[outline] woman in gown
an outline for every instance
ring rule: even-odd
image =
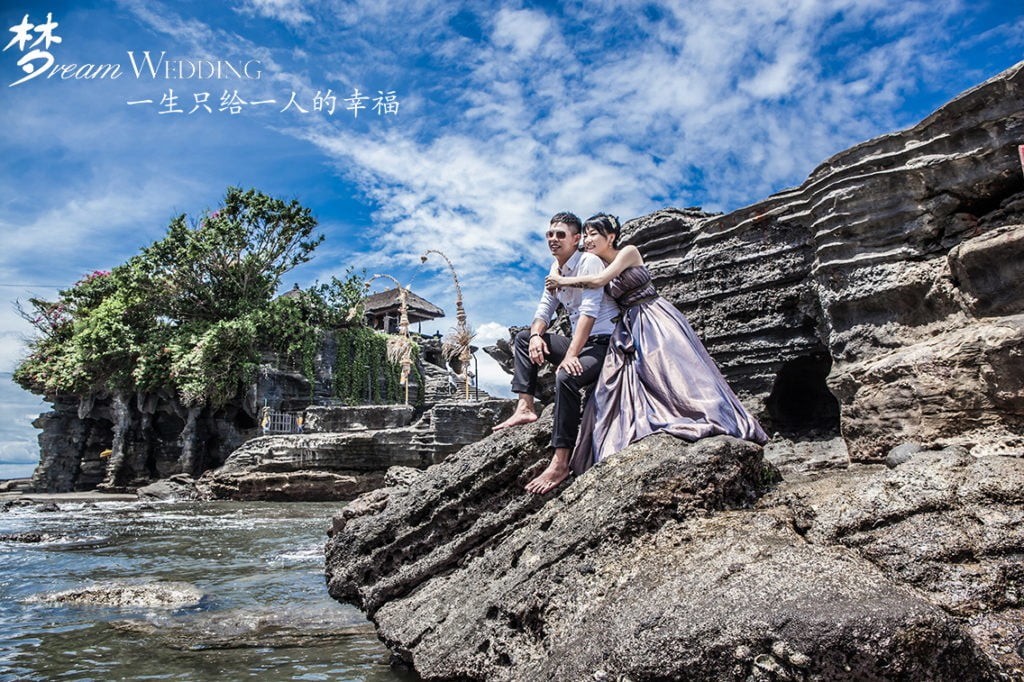
[[[663,432],[691,442],[712,435],[729,435],[763,444],[769,439],[755,418],[740,403],[684,316],[672,305],[657,294],[639,251],[632,245],[616,249],[620,228],[617,218],[601,213],[584,222],[584,245],[607,264],[600,274],[589,277],[548,276],[546,285],[553,288],[569,286],[588,287],[607,286],[608,293],[622,309],[598,380],[585,409],[576,446],[569,464],[576,475],[649,434]]]

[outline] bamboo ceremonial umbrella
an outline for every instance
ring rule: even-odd
[[[469,364],[471,357],[471,342],[476,335],[468,324],[464,308],[460,283],[454,267],[450,260],[443,252],[433,249],[429,249],[421,257],[421,262],[426,263],[429,254],[433,253],[439,255],[446,263],[452,274],[457,296],[456,301],[457,319],[456,326],[444,339],[442,345],[442,354],[446,361],[450,361],[454,357],[459,357],[462,371],[458,376],[465,381],[465,398],[469,400],[470,394],[469,371]]]

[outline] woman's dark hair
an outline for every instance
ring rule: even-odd
[[[592,228],[603,236],[612,236],[612,247],[617,246],[617,242],[621,231],[621,226],[617,217],[605,213],[601,213],[588,218],[583,224],[583,229]]]
[[[570,212],[559,212],[553,216],[549,222],[550,226],[558,223],[562,223],[572,228],[576,234],[580,234],[582,232],[582,228],[580,220],[576,215]]]

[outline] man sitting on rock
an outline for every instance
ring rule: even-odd
[[[619,313],[616,305],[603,289],[565,288],[544,290],[530,329],[521,331],[514,340],[514,369],[512,389],[519,396],[516,410],[510,418],[493,428],[497,430],[533,422],[539,419],[533,407],[538,369],[546,360],[557,364],[554,404],[554,422],[551,445],[555,449],[551,462],[545,471],[528,483],[525,489],[536,494],[545,494],[567,478],[569,458],[577,437],[581,415],[581,390],[594,384],[599,375],[613,327],[612,319]],[[578,251],[582,221],[575,215],[564,211],[553,216],[546,234],[549,249],[554,257],[551,273],[570,277],[596,275],[604,269],[602,261],[595,256]],[[572,339],[546,332],[559,302],[566,308],[573,330]]]

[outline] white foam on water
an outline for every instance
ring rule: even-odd
[[[36,546],[49,547],[81,547],[102,546],[110,543],[111,539],[109,536],[97,535],[71,536],[67,535],[51,536],[44,533],[45,540],[39,543],[31,543]]]
[[[314,544],[300,548],[291,550],[287,550],[271,555],[270,561],[274,563],[318,563],[323,561],[324,557],[324,549],[322,544]]]

